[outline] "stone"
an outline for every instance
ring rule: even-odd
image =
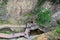
[[[7,12],[8,20],[13,24],[18,24],[18,20],[19,22],[21,18],[25,12],[28,12],[32,10],[32,8],[33,10],[36,4],[37,4],[37,0],[21,0],[23,1],[19,0],[13,0],[15,1],[9,0],[7,4],[6,10],[7,8],[8,14]]]
[[[39,40],[48,40],[45,34],[43,34],[41,35],[36,39]]]

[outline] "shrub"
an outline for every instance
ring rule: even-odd
[[[58,34],[59,36],[60,34],[60,28],[58,27],[55,28],[55,29]]]
[[[1,2],[0,5],[4,5],[7,4],[8,0],[2,0],[2,4]]]
[[[59,24],[60,26],[60,20],[57,20],[57,24]]]
[[[43,9],[46,11],[42,12],[40,12],[39,11],[38,16],[35,21],[36,21],[36,23],[40,25],[44,25],[50,22],[50,11],[46,9]]]

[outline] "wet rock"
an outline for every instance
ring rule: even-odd
[[[30,35],[38,35],[44,33],[44,32],[38,29],[34,29],[36,30],[30,30]]]

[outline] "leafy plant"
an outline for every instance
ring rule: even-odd
[[[8,31],[4,31],[0,33],[8,34],[10,34],[12,33]]]
[[[36,21],[36,23],[40,25],[44,25],[50,22],[50,11],[46,9],[42,10],[45,12],[40,12],[39,11],[38,16],[35,21]]]
[[[50,0],[54,3],[56,3],[60,2],[60,0]]]
[[[60,34],[60,28],[58,27],[55,28],[55,29],[58,34],[59,36]]]
[[[0,24],[8,24],[6,23],[10,24],[10,22],[9,21],[0,19]]]
[[[9,28],[2,28],[1,30],[0,28],[0,33],[9,34],[13,33],[11,32],[13,31]]]
[[[38,0],[37,4],[33,12],[35,14],[39,13],[41,10],[42,3],[43,5],[46,0]]]
[[[60,20],[57,20],[57,24],[59,24],[60,26]]]
[[[27,17],[31,16],[31,13],[25,13],[24,16],[28,16]]]
[[[8,0],[2,0],[2,4],[1,2],[0,5],[4,5],[7,4]]]
[[[37,7],[39,7],[47,0],[38,0]]]

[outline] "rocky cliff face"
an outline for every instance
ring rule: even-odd
[[[53,13],[51,13],[51,19],[56,18],[54,20],[51,20],[52,22],[49,24],[50,23],[46,24],[46,27],[44,26],[44,27],[43,26],[42,27],[41,26],[39,27],[39,25],[37,25],[37,23],[33,22],[33,21],[36,21],[34,20],[35,19],[35,17],[32,17],[35,16],[34,12],[31,12],[33,10],[34,11],[35,10],[36,14],[38,13],[38,10],[40,12],[41,10],[40,10],[41,6],[39,6],[38,8],[35,8],[35,5],[37,7],[36,3],[37,4],[37,2],[40,3],[41,1],[38,2],[38,0],[8,0],[8,1],[6,0],[4,3],[3,1],[0,1],[0,3],[1,5],[0,5],[0,19],[2,19],[2,20],[0,20],[0,23],[2,23],[2,25],[0,25],[0,28],[2,30],[3,29],[4,32],[4,29],[3,28],[6,28],[6,29],[9,28],[9,30],[11,30],[12,31],[12,35],[9,34],[8,33],[9,37],[13,38],[12,37],[16,37],[18,35],[18,36],[21,36],[23,34],[23,37],[22,38],[19,37],[19,38],[16,39],[6,39],[6,40],[32,40],[33,39],[33,40],[53,40],[53,37],[54,37],[54,40],[55,40],[55,37],[54,37],[55,35],[54,33],[55,33],[55,31],[54,32],[48,32],[48,31],[54,30],[55,27],[55,25],[58,26],[56,25],[56,21],[54,21],[56,19],[56,20],[60,20],[60,16],[59,15],[60,14],[60,4],[52,4],[52,2],[49,1],[45,1],[45,3],[44,4],[42,4],[42,7],[46,8],[46,9],[48,9]],[[30,19],[30,22],[29,23],[27,23],[27,25],[25,24],[24,25],[20,25],[20,24],[23,24],[21,22],[25,22],[23,21],[23,18],[24,20],[27,21],[27,20],[25,20],[25,17],[23,16],[26,12],[29,17],[28,17],[29,18],[28,21],[29,21],[29,19]],[[0,35],[3,35],[4,38],[7,36],[7,38],[8,38],[8,36],[5,34],[2,33],[2,34],[0,34]],[[20,35],[20,34],[16,34],[16,33],[21,33],[21,32],[24,32]],[[47,35],[47,34],[51,34],[51,35]],[[52,35],[52,39],[50,39]],[[31,13],[33,16],[30,15]],[[44,10],[41,11],[44,12]],[[47,32],[47,33],[44,33],[44,32]],[[42,35],[39,35],[39,34],[42,34]],[[30,14],[28,14],[29,12]],[[32,22],[31,20],[33,20]],[[6,24],[5,22],[7,22]],[[5,24],[3,25],[3,23]],[[42,34],[43,32],[44,34]],[[4,35],[6,35],[5,37]],[[24,39],[23,37],[25,37]],[[35,37],[37,37],[36,39]],[[44,15],[42,16],[43,17]],[[7,21],[4,21],[7,20]],[[38,4],[38,5],[40,5]],[[59,11],[57,12],[57,11]],[[22,21],[21,20],[22,19]],[[2,20],[4,20],[2,21]],[[0,37],[2,37],[0,36]],[[28,38],[26,39],[26,38]],[[3,40],[1,39],[1,40]],[[42,2],[43,2],[43,1]],[[2,3],[2,4],[1,4]],[[34,9],[35,8],[35,9]],[[36,9],[36,10],[35,9]],[[38,9],[39,9],[39,10]],[[56,12],[56,13],[55,13]],[[29,15],[30,15],[30,16]],[[37,17],[38,18],[38,17]],[[30,18],[31,18],[31,19]],[[33,18],[34,18],[34,19]],[[42,19],[42,18],[41,18]],[[44,18],[43,18],[44,19]],[[40,21],[40,20],[39,20]],[[3,23],[2,22],[3,22]],[[44,22],[43,22],[44,23]],[[54,26],[54,27],[53,26]],[[1,32],[1,31],[0,31]],[[16,34],[16,35],[15,35]],[[5,39],[4,40],[5,40]]]
[[[37,4],[37,0],[9,0],[7,4],[7,8],[6,6],[7,10],[8,13],[7,14],[8,18],[12,24],[18,24],[18,22],[25,12],[28,12],[32,10],[32,8],[33,10],[36,4]]]

